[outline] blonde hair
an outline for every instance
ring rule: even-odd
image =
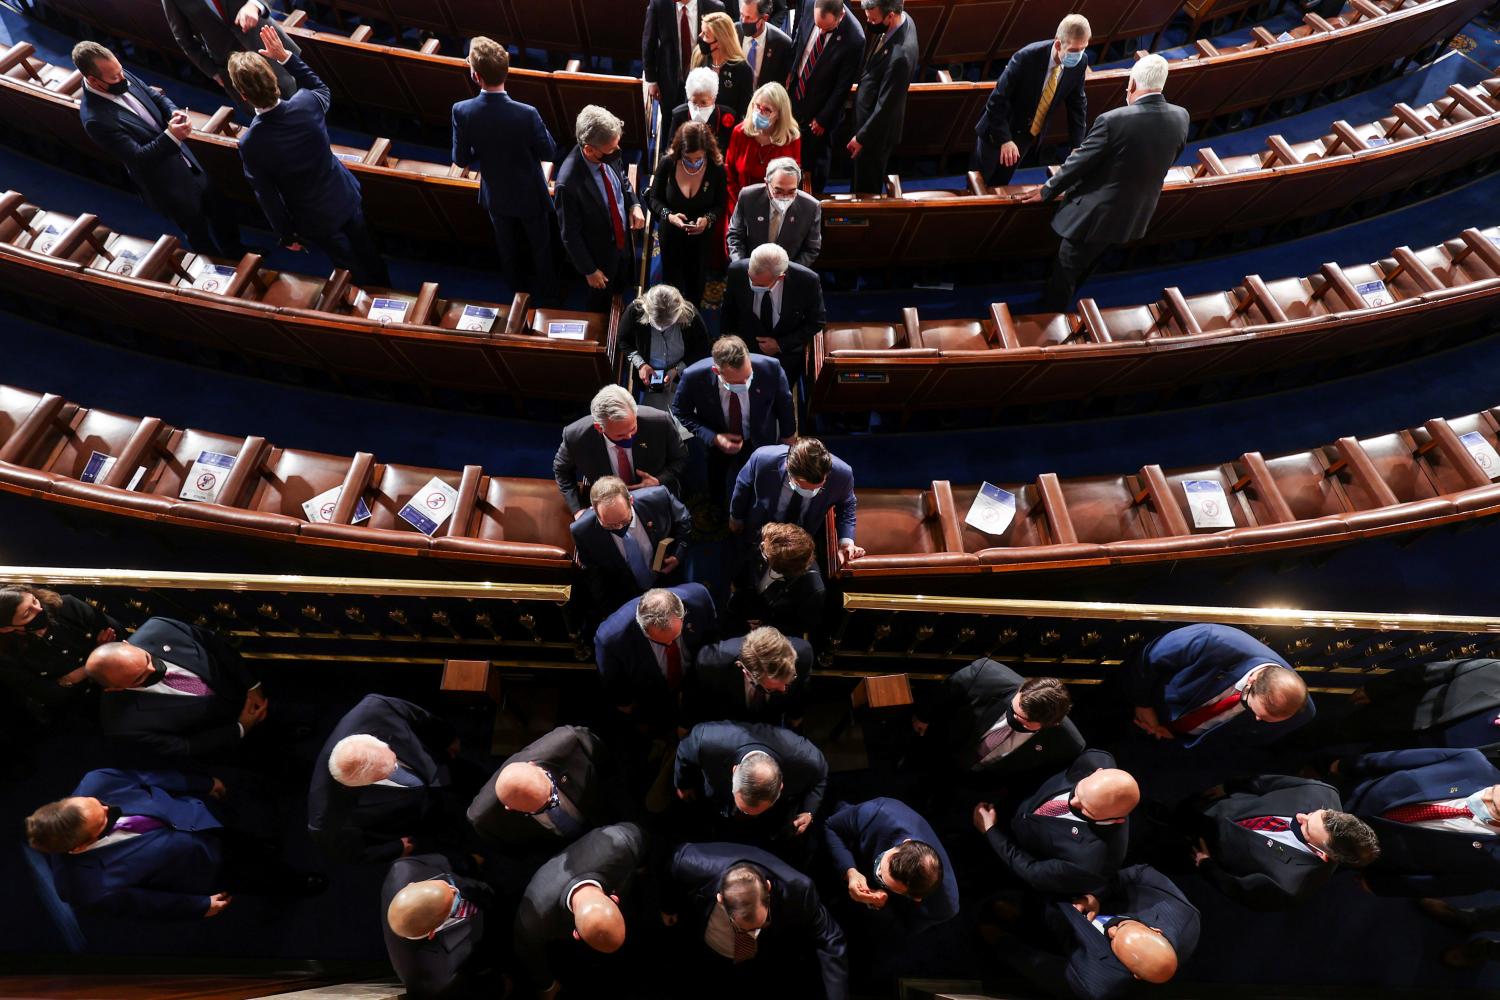
[[[785,146],[800,138],[800,131],[791,107],[789,95],[781,83],[771,82],[761,86],[752,94],[742,126],[745,135],[754,137],[760,134],[753,121],[754,107],[757,103],[768,105],[777,113],[769,136],[770,145]]]
[[[743,61],[745,57],[733,19],[727,13],[715,11],[702,17],[700,25],[708,30],[718,44],[719,51],[726,62]],[[712,65],[702,48],[697,47],[692,58],[692,67]]]

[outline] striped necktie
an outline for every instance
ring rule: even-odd
[[[1033,139],[1039,135],[1056,92],[1062,66],[1059,62],[1049,74],[1043,89],[1036,112],[1032,120],[1029,131]]]

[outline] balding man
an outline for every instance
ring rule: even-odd
[[[1236,750],[1277,741],[1312,719],[1316,711],[1304,682],[1279,654],[1243,631],[1226,625],[1199,624],[1173,630],[1148,642],[1126,666],[1124,680],[1135,711],[1135,725],[1158,739],[1179,741],[1187,749],[1205,744],[1212,748]]]
[[[1008,833],[998,827],[995,806],[982,802],[974,810],[974,823],[1015,878],[1037,892],[1074,895],[1101,892],[1120,869],[1129,838],[1128,816],[1140,801],[1140,791],[1132,775],[1116,768],[1113,756],[1101,750],[1086,750],[1066,771],[1055,776],[1016,808]]]
[[[627,601],[653,587],[670,585],[680,578],[678,571],[693,526],[688,509],[662,485],[632,491],[619,476],[605,476],[595,481],[589,489],[590,509],[570,525],[576,554],[583,571],[585,584],[597,621]],[[658,549],[662,549],[663,559],[657,560]]]
[[[738,336],[759,353],[777,358],[784,369],[789,385],[795,390],[803,374],[806,350],[816,333],[823,328],[826,317],[821,282],[817,274],[809,268],[791,262],[787,250],[776,243],[764,243],[754,248],[747,259],[735,261],[728,267],[721,317],[721,334]]]
[[[631,490],[662,486],[677,497],[681,492],[681,478],[688,458],[679,430],[666,412],[638,405],[629,391],[615,384],[600,388],[591,401],[589,414],[565,426],[553,463],[554,479],[575,520],[589,511],[588,492],[593,483],[606,476],[618,476]]]
[[[555,174],[554,195],[563,246],[571,265],[587,286],[587,308],[594,312],[608,312],[611,298],[635,286],[633,232],[644,228],[645,216],[629,180],[619,152],[624,123],[605,108],[587,104],[574,121],[577,144],[566,156]]]
[[[785,249],[792,262],[811,269],[821,252],[821,206],[818,199],[800,189],[804,172],[795,158],[779,157],[768,162],[764,183],[745,186],[739,193],[728,229],[727,246],[731,262],[747,258],[755,247],[768,243],[778,244]]]
[[[555,995],[560,985],[548,952],[560,944],[576,954],[579,944],[596,953],[611,954],[623,947],[627,937],[626,908],[630,910],[638,872],[647,862],[647,840],[643,829],[632,823],[622,823],[591,830],[541,867],[532,878],[521,901],[514,923],[514,951],[532,988],[547,997]]]
[[[267,718],[269,704],[258,681],[235,650],[213,631],[172,619],[154,618],[147,620],[128,641],[106,643],[95,648],[84,665],[87,674],[104,692],[100,700],[101,724],[105,736],[157,758],[186,761],[224,758],[238,751],[245,737]]]
[[[388,957],[409,996],[416,999],[467,995],[473,981],[489,967],[491,949],[484,947],[487,915],[494,905],[494,891],[485,883],[459,873],[460,867],[441,854],[422,854],[395,860],[385,878],[380,897],[383,936]]]
[[[696,725],[678,745],[674,773],[674,785],[681,800],[698,802],[704,825],[720,838],[750,843],[791,840],[807,833],[821,804],[826,787],[828,767],[826,758],[814,743],[788,730],[760,723],[709,722]]]
[[[543,851],[550,856],[588,831],[619,819],[623,810],[618,775],[608,747],[588,728],[561,725],[506,759],[490,781],[484,783],[468,808],[468,819],[481,838],[512,856]]]
[[[703,585],[694,583],[653,589],[623,605],[601,623],[594,636],[596,662],[606,699],[640,726],[655,729],[666,728],[674,719],[683,681],[700,647],[713,638],[717,617],[712,597]]]
[[[1131,70],[1126,95],[1128,106],[1105,112],[1095,120],[1086,137],[1048,181],[1024,200],[1045,202],[1063,195],[1066,199],[1052,220],[1052,228],[1062,240],[1041,301],[1045,310],[1063,313],[1072,307],[1076,291],[1109,247],[1144,237],[1156,207],[1165,175],[1185,147],[1190,119],[1186,109],[1167,103],[1162,94],[1168,75],[1168,62],[1158,54],[1143,56]]]

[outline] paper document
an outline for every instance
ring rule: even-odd
[[[235,268],[226,265],[206,263],[198,271],[194,278],[192,287],[204,291],[222,294],[226,291],[235,274]]]
[[[1356,291],[1368,307],[1378,307],[1392,304],[1394,300],[1390,294],[1383,280],[1376,280],[1357,284]]]
[[[392,298],[374,298],[367,315],[368,319],[379,322],[399,323],[404,321],[411,304],[411,300]]]
[[[491,332],[498,315],[496,308],[472,305],[466,305],[456,328],[460,330],[484,332]]]
[[[1500,476],[1500,456],[1492,445],[1484,438],[1482,434],[1476,431],[1460,435],[1460,440],[1487,476],[1492,480]]]
[[[126,488],[129,491],[135,491],[143,478],[147,470],[145,466],[139,466],[136,470]]]
[[[1183,484],[1195,528],[1233,528],[1235,524],[1223,487],[1218,481],[1184,480]]]
[[[212,503],[216,502],[225,480],[235,461],[235,456],[203,450],[190,468],[179,495],[181,499]]]
[[[303,503],[302,508],[309,522],[318,523],[332,523],[332,518],[342,491],[342,484],[329,489]],[[357,502],[350,524],[358,524],[369,519],[370,512],[362,496]]]
[[[994,535],[1003,534],[1010,526],[1015,516],[1016,498],[1014,494],[984,481],[965,518],[966,523],[987,534]]]
[[[135,271],[141,255],[130,249],[121,249],[106,269],[107,272],[127,276],[132,275]]]
[[[49,253],[57,241],[57,237],[61,236],[61,231],[54,224],[48,224],[38,236],[32,248],[41,253]]]
[[[411,497],[398,512],[399,517],[428,536],[432,536],[451,515],[458,496],[458,491],[434,476]]]
[[[86,483],[95,483],[104,478],[116,462],[116,458],[94,450],[80,475],[80,481]]]
[[[587,325],[586,321],[552,321],[547,324],[546,337],[553,339],[584,340],[586,335]]]

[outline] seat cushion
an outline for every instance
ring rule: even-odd
[[[296,535],[304,523],[301,519],[279,514],[226,506],[214,503],[180,501],[173,504],[168,512],[174,516],[224,525],[290,535]]]
[[[1102,562],[1107,558],[1104,546],[1090,543],[1061,543],[1050,545],[1035,545],[987,548],[978,552],[977,556],[981,564],[992,565],[1007,565],[1019,563],[1068,561],[1075,560],[1096,560]]]
[[[551,560],[565,566],[571,562],[570,552],[556,546],[532,543],[484,539],[443,537],[432,540],[432,548],[435,553],[460,554],[491,557],[500,560],[514,559]]]
[[[378,528],[363,526],[307,523],[300,526],[300,535],[304,538],[337,542],[349,544],[421,550],[429,549],[432,541],[425,535],[415,529],[406,530]]]
[[[1228,546],[1227,531],[1218,533],[1194,536],[1173,536],[1157,538],[1135,538],[1108,543],[1104,547],[1109,556],[1133,556],[1168,555],[1220,548]]]
[[[979,321],[923,322],[917,334],[921,341],[920,346],[946,351],[985,351],[995,348],[988,337],[985,324]]]
[[[87,484],[72,480],[60,480],[53,485],[52,492],[58,495],[119,508],[145,512],[165,514],[176,501],[176,497],[169,497],[151,493],[142,493],[94,484]]]
[[[852,327],[826,327],[823,334],[825,349],[829,352],[848,350],[887,350],[906,346],[904,333],[892,325],[869,325]]]

